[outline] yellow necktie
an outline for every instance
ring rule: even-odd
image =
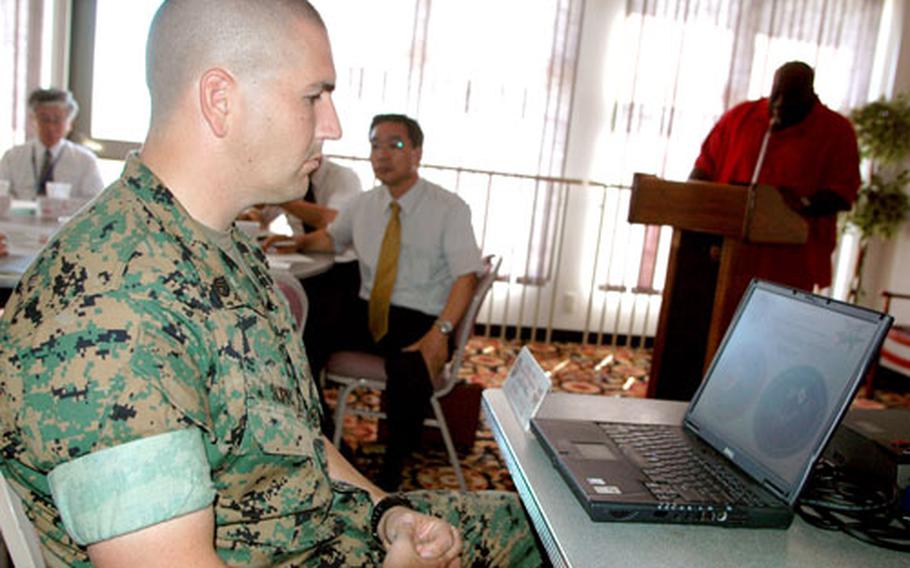
[[[397,275],[397,267],[400,250],[400,244],[401,226],[399,217],[400,205],[394,201],[390,204],[391,212],[381,246],[369,302],[369,328],[374,341],[379,341],[385,336],[388,330],[388,319],[392,293]]]

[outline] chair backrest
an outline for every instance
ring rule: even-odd
[[[14,565],[17,568],[44,568],[45,564],[41,552],[40,542],[36,531],[23,510],[19,496],[14,492],[0,472],[0,531]]]
[[[308,309],[308,299],[306,293],[299,280],[289,272],[285,270],[273,270],[269,272],[275,282],[276,287],[285,297],[288,302],[290,310],[297,324],[297,328],[298,334],[302,334],[303,329],[305,325]]]
[[[468,341],[473,333],[478,313],[498,273],[502,257],[494,255],[490,255],[483,258],[483,271],[480,275],[470,303],[455,330],[455,348],[448,364],[448,380],[445,386],[436,393],[441,395],[452,389],[457,379],[458,371],[461,367]]]

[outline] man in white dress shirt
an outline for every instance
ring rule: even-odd
[[[0,161],[0,180],[8,180],[10,184],[10,195],[14,198],[32,200],[45,194],[46,183],[50,181],[71,183],[70,197],[88,199],[99,193],[104,187],[95,155],[87,148],[66,139],[78,110],[78,105],[69,90],[51,89],[36,89],[30,95],[28,101],[30,116],[36,128],[37,138],[8,150]]]
[[[358,175],[354,170],[322,157],[319,167],[310,175],[310,185],[303,198],[277,205],[268,205],[251,209],[245,213],[244,218],[258,221],[262,224],[268,224],[284,211],[292,231],[292,236],[272,234],[262,243],[265,249],[294,239],[299,236],[325,228],[333,221],[346,204],[363,192],[362,184]],[[327,272],[300,280],[310,304],[304,325],[303,336],[308,352],[314,354],[317,374],[323,365],[335,335],[332,331],[344,326],[344,317],[348,306],[357,299],[360,289],[360,274],[353,246],[335,255],[335,262]],[[334,430],[331,411],[325,403],[320,383],[316,381],[324,411],[322,428],[327,437],[331,438]]]
[[[311,174],[310,185],[304,197],[280,204],[272,205],[258,205],[243,212],[237,219],[256,221],[263,227],[268,226],[284,212],[293,235],[271,235],[267,241],[266,247],[290,240],[294,236],[324,228],[333,221],[344,204],[362,191],[362,184],[356,171],[323,158],[318,168]],[[353,254],[342,260],[354,260]]]
[[[418,169],[422,155],[423,133],[415,120],[403,115],[376,115],[370,127],[371,161],[375,176],[383,183],[351,200],[328,228],[295,238],[300,251],[340,251],[352,244],[358,257],[361,279],[360,294],[332,341],[332,351],[352,349],[372,351],[385,357],[388,382],[386,397],[390,433],[383,466],[378,483],[386,490],[395,490],[400,483],[402,463],[418,443],[423,418],[436,379],[449,356],[453,330],[466,310],[477,283],[476,274],[482,270],[481,255],[475,239],[468,206],[459,196],[419,177]],[[384,278],[383,261],[392,219],[397,216],[395,270]],[[374,325],[378,290],[389,286],[381,330]],[[314,352],[310,345],[305,345],[314,375],[328,354]]]

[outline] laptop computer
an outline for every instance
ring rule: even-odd
[[[840,422],[893,320],[889,316],[853,305],[754,279],[748,288],[705,377],[687,409],[682,424],[640,424],[583,420],[533,418],[530,427],[591,518],[596,521],[650,522],[786,528],[792,520],[794,504],[833,431]]]

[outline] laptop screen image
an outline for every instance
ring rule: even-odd
[[[846,410],[888,327],[888,316],[811,294],[756,281],[750,286],[706,376],[687,411],[685,425],[792,506],[834,428]]]

